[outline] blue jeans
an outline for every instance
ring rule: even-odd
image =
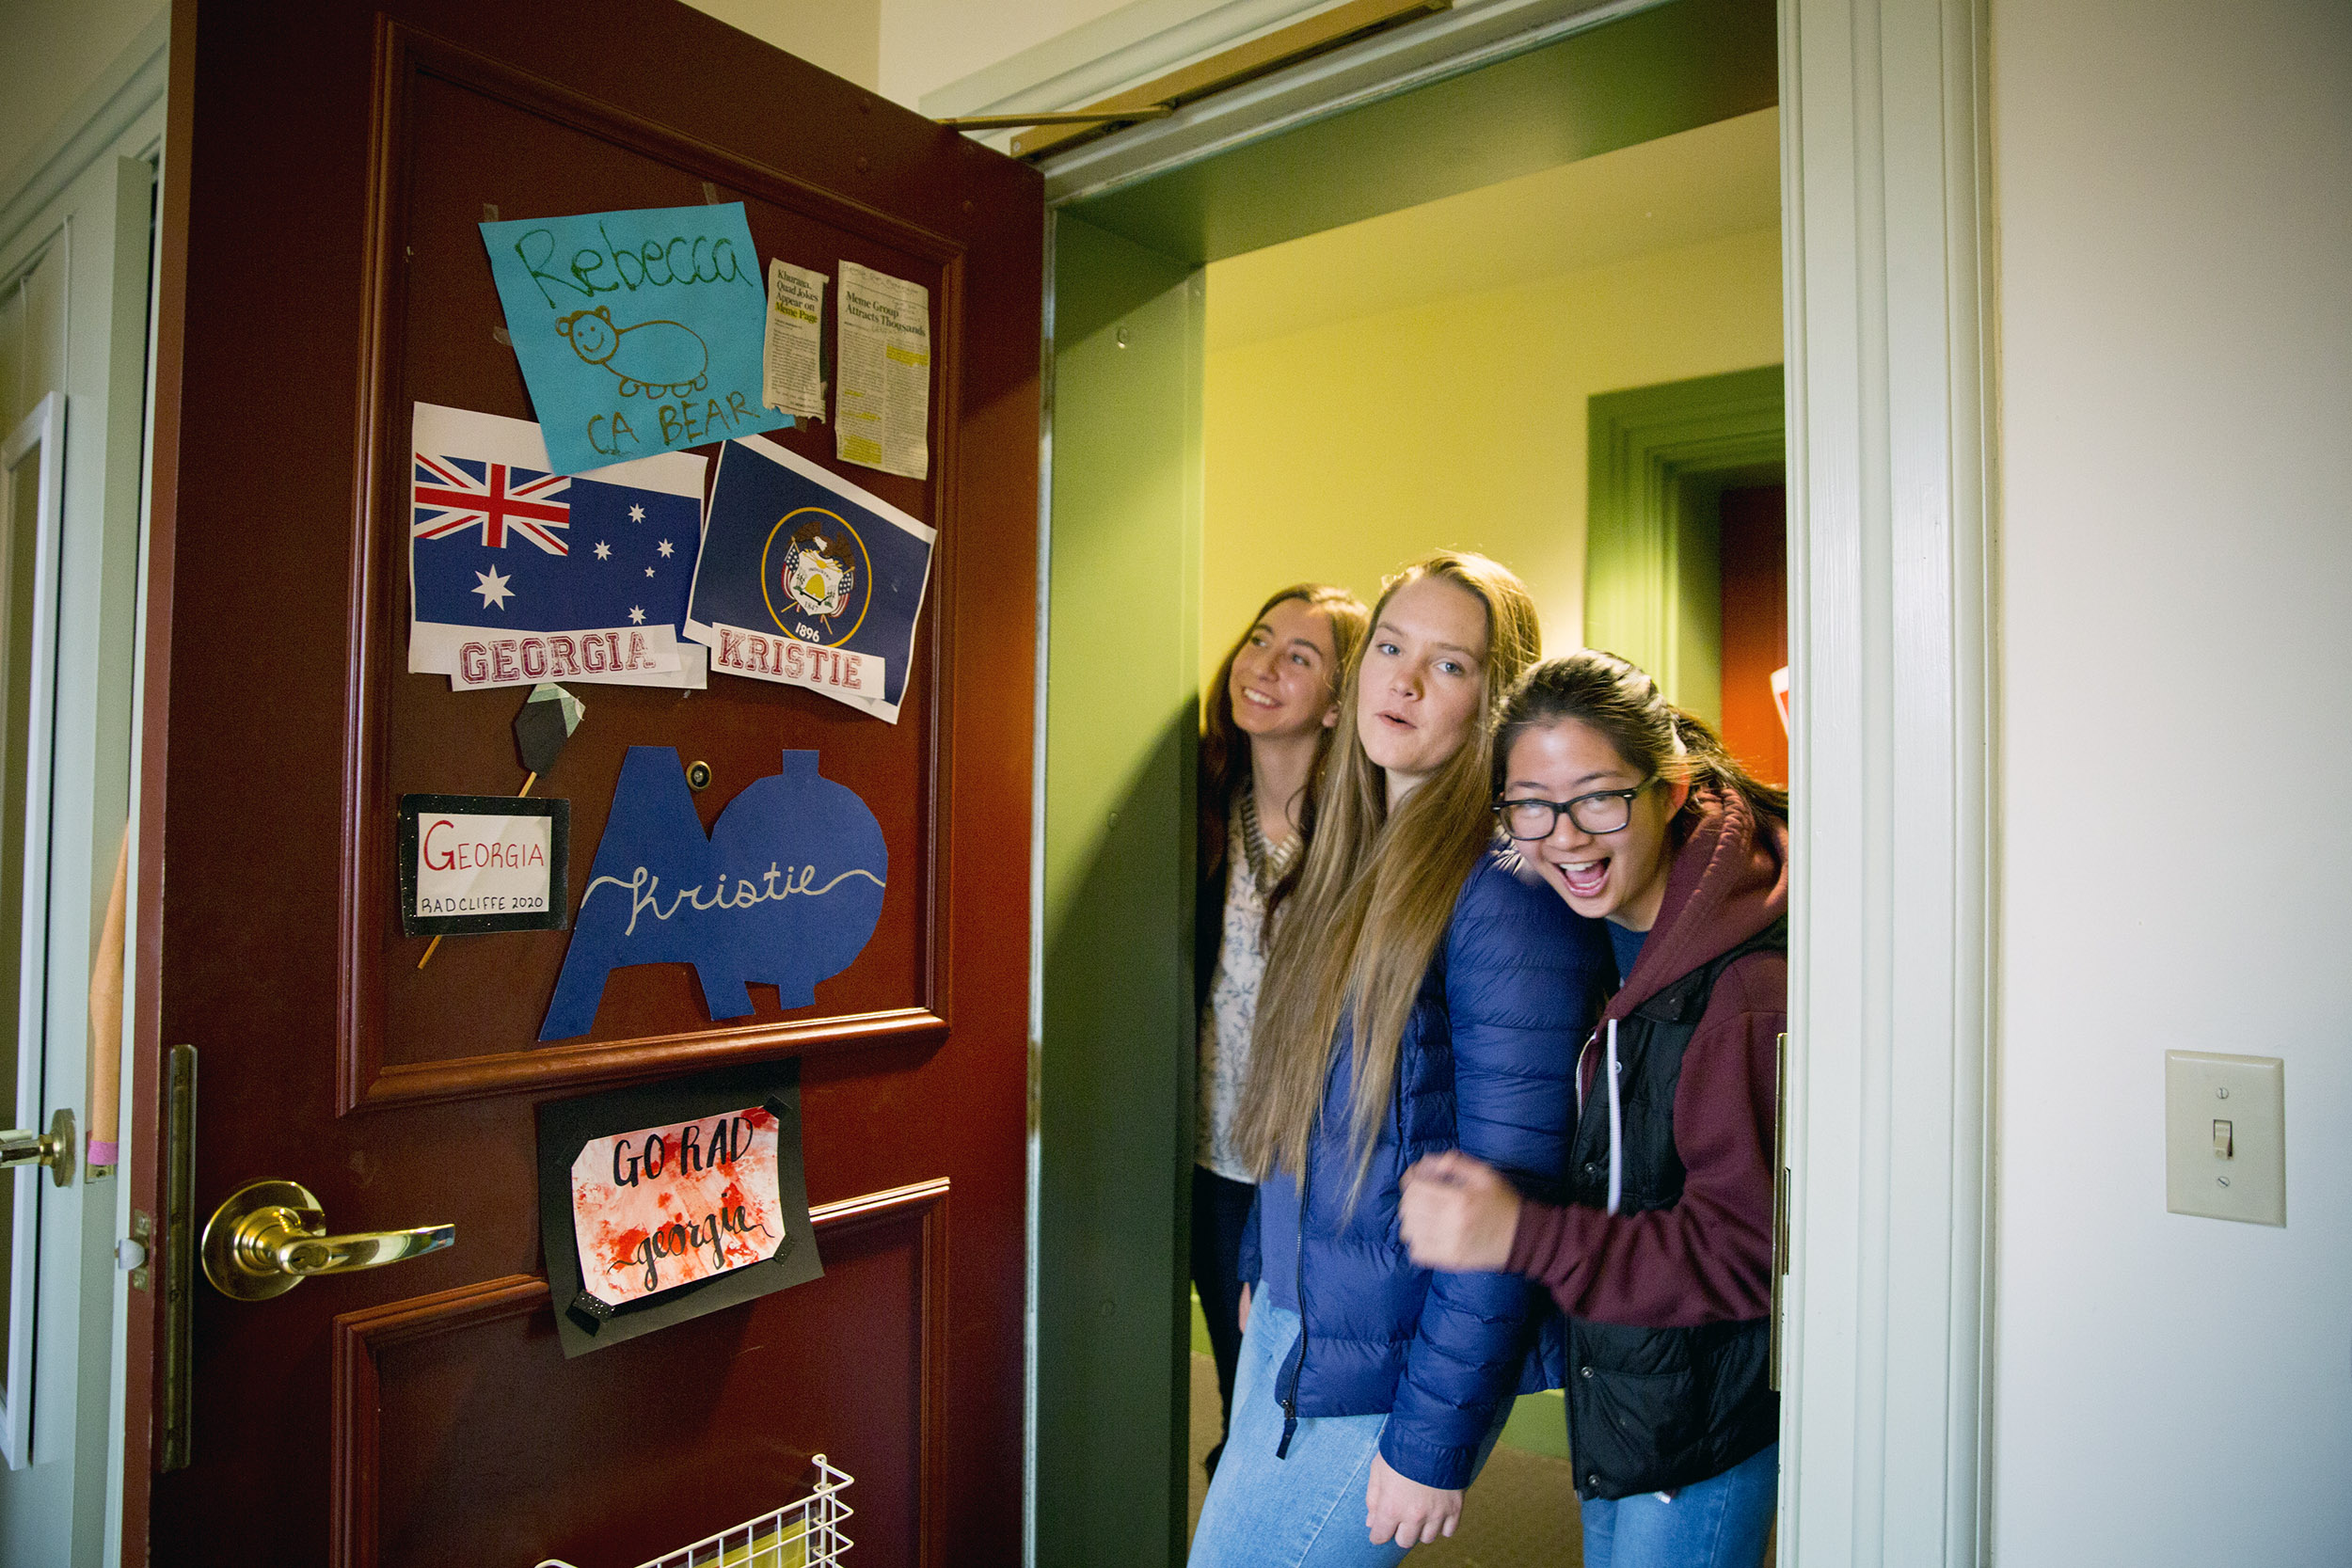
[[[1616,1500],[1592,1499],[1581,1502],[1584,1568],[1754,1568],[1760,1562],[1777,1502],[1777,1444],[1772,1445],[1724,1472],[1677,1492],[1670,1500],[1649,1493]]]
[[[1243,1338],[1225,1451],[1212,1479],[1189,1556],[1189,1568],[1390,1568],[1403,1560],[1408,1548],[1370,1542],[1364,1508],[1371,1469],[1388,1414],[1299,1418],[1285,1459],[1275,1458],[1284,1420],[1275,1385],[1279,1368],[1299,1333],[1299,1318],[1295,1311],[1256,1301]],[[1510,1412],[1507,1400],[1479,1451],[1481,1467]]]

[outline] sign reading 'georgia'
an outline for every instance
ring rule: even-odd
[[[539,425],[420,402],[414,405],[409,561],[411,615],[408,670],[446,674],[455,690],[525,685],[549,680],[702,689],[706,684],[706,651],[679,638],[700,542],[705,460],[691,453],[665,453],[566,478],[550,472]]]
[[[813,1004],[815,983],[849,968],[879,923],[887,875],[887,851],[880,826],[856,793],[821,776],[814,751],[785,751],[780,773],[755,781],[729,802],[706,838],[676,751],[664,747],[630,747],[625,759],[612,808],[576,917],[574,933],[539,1038],[549,1041],[588,1034],[611,970],[653,961],[691,963],[713,1020],[751,1014],[750,982],[774,985],[786,1010]]]
[[[768,1109],[757,1107],[596,1139],[584,1144],[570,1169],[574,1226],[583,1291],[613,1307],[698,1279],[749,1266],[773,1256],[786,1240],[786,1226],[779,1210],[777,1117]]]
[[[407,795],[401,799],[397,838],[403,930],[411,936],[561,928],[566,914],[566,853],[569,802],[559,799]]]

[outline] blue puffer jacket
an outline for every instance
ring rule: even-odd
[[[1397,1233],[1400,1176],[1418,1158],[1456,1146],[1498,1166],[1538,1196],[1559,1191],[1567,1139],[1574,1063],[1615,972],[1602,925],[1578,916],[1502,849],[1484,856],[1460,893],[1446,938],[1428,971],[1402,1037],[1391,1114],[1380,1131],[1359,1200],[1348,1211],[1356,1166],[1352,1133],[1353,1047],[1343,1022],[1302,1183],[1279,1169],[1263,1184],[1242,1246],[1241,1278],[1291,1275],[1256,1299],[1295,1298],[1305,1330],[1275,1383],[1287,1418],[1284,1442],[1295,1418],[1391,1412],[1380,1451],[1396,1472],[1427,1485],[1458,1488],[1470,1481],[1479,1444],[1506,1398],[1561,1384],[1560,1325],[1542,1291],[1515,1275],[1431,1273],[1412,1265]]]

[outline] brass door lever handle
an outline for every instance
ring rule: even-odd
[[[450,1247],[456,1238],[453,1225],[434,1225],[400,1230],[328,1235],[319,1199],[296,1182],[265,1180],[246,1184],[223,1202],[207,1223],[200,1247],[205,1275],[220,1292],[235,1300],[253,1301],[278,1296],[311,1275],[348,1273],[383,1266]]]
[[[70,1110],[60,1109],[54,1116],[51,1132],[44,1134],[36,1130],[0,1130],[0,1171],[25,1165],[48,1166],[54,1184],[61,1188],[71,1182],[75,1172],[76,1155],[73,1116]]]

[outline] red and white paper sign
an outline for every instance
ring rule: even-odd
[[[773,1257],[787,1237],[779,1198],[777,1120],[770,1110],[755,1108],[596,1139],[583,1146],[570,1170],[574,1226],[584,1293],[615,1307],[691,1282],[754,1264]]]

